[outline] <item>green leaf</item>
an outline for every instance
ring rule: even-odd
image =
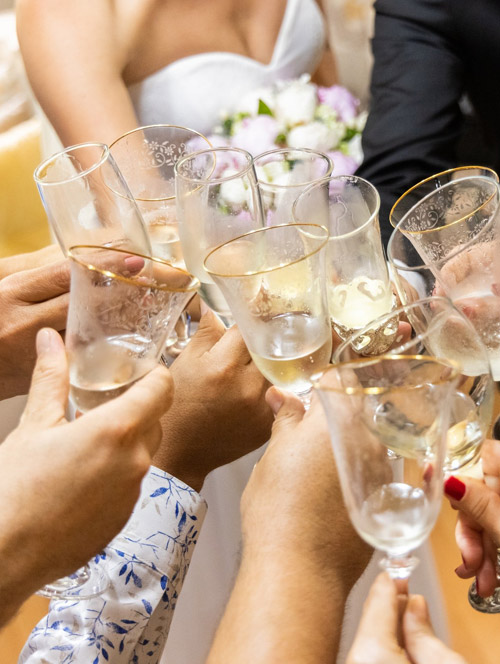
[[[259,99],[258,112],[259,115],[268,115],[273,116],[273,114],[271,110],[267,104],[261,99]]]
[[[228,136],[230,136],[233,123],[233,119],[231,117],[227,117],[223,122],[222,125],[223,131],[223,135]]]
[[[352,128],[347,128],[345,134],[343,138],[344,141],[348,141],[352,139],[355,135],[359,133],[358,129]]]
[[[286,135],[283,133],[279,133],[275,139],[275,144],[280,145],[286,145]]]

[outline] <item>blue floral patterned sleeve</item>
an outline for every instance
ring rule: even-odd
[[[178,595],[181,589],[207,508],[203,499],[192,489],[179,480],[153,466],[143,481],[140,497],[132,515],[124,529],[95,560],[94,564],[103,566],[111,580],[110,586],[104,594],[95,598],[77,601],[52,601],[49,612],[33,630],[19,658],[19,664],[71,664],[75,663],[96,664],[153,664],[158,662],[164,646]]]

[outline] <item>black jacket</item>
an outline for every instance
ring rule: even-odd
[[[500,172],[500,0],[376,0],[375,35],[373,41],[374,67],[372,76],[370,113],[363,137],[365,159],[357,173],[378,187],[382,200],[380,220],[383,238],[386,243],[391,232],[388,216],[393,203],[405,190],[425,177],[461,164],[472,164],[489,166]],[[474,107],[480,133],[470,131],[471,118],[466,124],[464,134],[464,116],[459,106],[465,93]]]

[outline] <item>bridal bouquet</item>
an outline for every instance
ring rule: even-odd
[[[280,147],[310,148],[328,154],[334,162],[334,175],[352,174],[362,161],[361,136],[366,120],[366,112],[359,112],[359,101],[345,88],[338,85],[323,87],[313,84],[307,74],[298,79],[280,82],[272,86],[258,89],[243,97],[233,114],[224,114],[219,125],[214,128],[213,134],[207,138],[214,146],[227,145],[245,149],[254,155]]]

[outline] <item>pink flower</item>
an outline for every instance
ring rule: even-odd
[[[233,146],[244,149],[254,155],[276,148],[275,139],[280,133],[280,126],[276,119],[268,115],[259,115],[252,118],[246,118],[242,120],[241,126],[233,136],[231,141]]]
[[[333,160],[333,169],[332,174],[333,176],[344,175],[350,175],[354,174],[356,170],[359,165],[352,157],[346,155],[339,151],[327,152],[327,155]]]
[[[337,114],[339,120],[343,122],[347,122],[353,119],[358,114],[359,100],[355,97],[344,87],[338,85],[334,85],[330,87],[319,87],[317,92],[319,102],[332,108]]]

